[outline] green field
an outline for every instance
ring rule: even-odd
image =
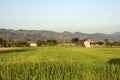
[[[120,48],[92,48],[74,47],[30,47],[26,48],[14,49],[8,50],[4,50],[0,51],[0,80],[120,80]]]

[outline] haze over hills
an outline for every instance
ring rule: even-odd
[[[120,32],[116,32],[112,34],[107,34],[99,33],[89,34],[77,32],[72,33],[67,31],[61,32],[63,33],[53,31],[39,30],[26,30],[18,29],[20,30],[6,29],[0,29],[0,37],[1,37],[8,40],[29,40],[27,39],[35,40],[39,40],[37,39],[44,40],[52,39],[61,40],[65,40],[70,41],[72,37],[73,38],[76,37],[80,39],[91,38],[97,41],[104,41],[104,39],[108,39],[110,41],[120,41]]]
[[[112,34],[114,35],[120,35],[120,32],[116,32],[114,33]]]

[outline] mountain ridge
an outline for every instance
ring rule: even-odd
[[[114,35],[120,35],[120,32],[116,32],[114,33],[112,34]]]
[[[0,37],[4,38],[8,40],[29,40],[27,39],[35,40],[39,40],[37,39],[44,40],[52,39],[61,40],[65,40],[69,41],[73,38],[76,37],[80,39],[80,40],[83,39],[87,38],[91,38],[97,41],[104,41],[104,39],[107,39],[111,41],[119,41],[120,43],[120,32],[116,32],[112,34],[97,33],[87,34],[89,33],[74,32],[74,33],[66,31],[62,32],[58,32],[45,30],[27,30],[21,29],[17,30],[9,29],[0,29]]]

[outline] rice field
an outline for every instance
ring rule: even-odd
[[[10,49],[0,50],[0,80],[120,80],[120,48],[93,48],[75,47],[29,47],[27,48],[22,48]]]

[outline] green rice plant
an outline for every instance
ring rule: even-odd
[[[28,48],[23,48],[10,50],[4,51],[0,51],[0,80],[120,80],[120,53],[120,48],[92,48],[74,47],[30,47]]]

